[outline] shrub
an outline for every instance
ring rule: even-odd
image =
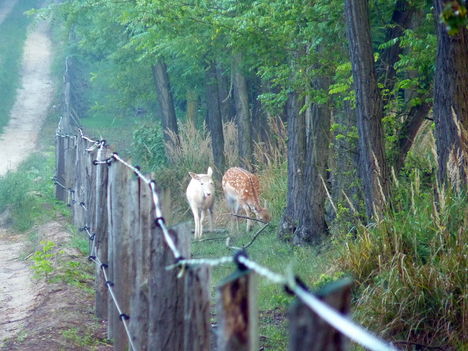
[[[144,123],[136,128],[133,133],[133,138],[131,146],[131,155],[132,159],[146,170],[155,171],[167,165],[167,159],[165,154],[163,132],[161,126],[157,124]]]

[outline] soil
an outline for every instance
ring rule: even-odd
[[[54,283],[33,277],[31,266],[30,244],[24,234],[20,235],[4,227],[0,229],[0,350],[111,350],[110,346],[104,343],[105,325],[95,319],[93,309],[93,295],[86,287],[86,282],[77,287],[60,280]],[[36,148],[38,135],[50,107],[54,93],[51,75],[52,47],[48,32],[49,28],[47,22],[40,22],[31,26],[24,47],[20,87],[17,91],[16,101],[10,113],[10,120],[0,137],[0,176],[10,170],[15,170]],[[36,227],[33,231],[40,240],[52,241],[58,244],[56,249],[57,265],[66,263],[72,260],[88,267],[83,255],[69,245],[71,234],[66,229],[67,225],[65,218]],[[0,24],[17,1],[12,0],[0,1]],[[2,221],[4,225],[9,221]]]

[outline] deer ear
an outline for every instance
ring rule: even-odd
[[[213,173],[212,169],[213,168],[209,167],[208,166],[207,175],[211,177]]]
[[[192,172],[189,172],[189,174],[191,177],[192,178],[198,180],[199,176],[198,178],[198,175]]]

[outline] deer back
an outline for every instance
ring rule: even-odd
[[[260,184],[257,176],[239,167],[234,167],[227,170],[223,177],[222,184],[224,192],[230,196],[234,197],[241,203],[246,204],[260,211],[261,207],[259,201]]]

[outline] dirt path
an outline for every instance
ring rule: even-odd
[[[26,159],[35,148],[38,133],[43,122],[52,99],[53,91],[50,73],[51,59],[51,43],[47,33],[48,27],[47,23],[40,23],[31,28],[25,43],[22,67],[21,87],[18,89],[16,101],[12,109],[9,122],[0,138],[0,175],[4,175],[7,171],[16,169],[19,164]],[[0,227],[0,347],[4,340],[13,336],[24,326],[31,311],[37,303],[37,297],[39,290],[37,284],[31,277],[30,269],[20,257],[23,246],[19,238],[11,235],[4,229]],[[5,18],[15,1],[4,1],[0,10],[0,22]]]
[[[37,137],[41,126],[46,116],[53,94],[50,70],[51,64],[51,43],[47,33],[48,25],[42,22],[34,26],[28,35],[25,43],[22,67],[21,87],[17,91],[17,97],[10,114],[10,120],[0,138],[0,175],[4,174],[11,169],[16,169],[19,164],[26,159],[35,148]]]

